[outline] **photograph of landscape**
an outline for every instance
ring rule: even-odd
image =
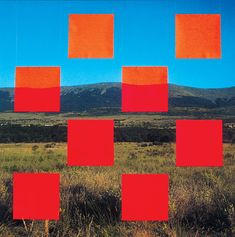
[[[41,236],[62,237],[155,237],[230,237],[235,236],[235,80],[233,69],[235,54],[235,2],[228,0],[101,0],[58,0],[4,1],[0,0],[0,169],[0,237],[37,237]],[[121,221],[121,174],[161,174],[169,173],[169,221]],[[60,220],[13,220],[13,189],[12,176],[14,172],[41,172],[60,173]],[[176,167],[176,120],[223,120],[223,167]],[[67,166],[67,132],[68,120],[75,119],[114,119],[114,166],[83,166],[71,167]],[[168,112],[122,112],[122,66],[152,66],[168,66]],[[14,112],[15,94],[15,68],[24,66],[61,66],[60,112]],[[175,55],[175,14],[221,14],[221,23],[222,55],[220,59],[177,59]],[[114,57],[107,59],[68,58],[68,24],[69,14],[88,14],[114,14]]]

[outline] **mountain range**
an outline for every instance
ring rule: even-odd
[[[121,83],[97,83],[99,84],[94,84],[75,86],[66,86],[61,88],[61,112],[83,112],[104,114],[111,113],[119,113],[121,110]],[[171,84],[169,84],[169,111],[174,111],[175,109],[190,108],[217,109],[221,109],[235,107],[235,87],[212,89],[205,89],[182,86]],[[13,111],[14,99],[14,88],[0,88],[0,112],[9,112]]]

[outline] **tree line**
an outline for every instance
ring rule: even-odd
[[[51,126],[37,125],[31,125],[27,126],[21,125],[8,124],[0,126],[0,143],[17,143],[24,142],[28,143],[45,142],[67,142],[67,126],[55,125]],[[150,142],[158,144],[158,143],[175,142],[175,129],[169,128],[160,129],[158,128],[134,127],[116,127],[114,133],[114,142]],[[235,128],[225,128],[223,134],[224,137],[223,140],[226,143],[235,143]]]

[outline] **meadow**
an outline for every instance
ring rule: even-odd
[[[149,143],[115,142],[115,167],[66,167],[66,143],[30,143],[0,144],[0,236],[4,237],[9,236],[44,236],[44,222],[40,221],[30,222],[32,221],[12,221],[12,172],[59,172],[61,176],[61,200],[60,221],[49,221],[49,236],[58,237],[74,237],[80,236],[84,237],[127,236],[133,237],[168,236],[190,237],[203,236],[235,236],[235,144],[224,144],[224,167],[218,168],[175,168],[175,143],[169,143],[155,144]],[[170,177],[170,210],[168,222],[121,222],[121,204],[120,193],[121,175],[126,173],[169,173]]]

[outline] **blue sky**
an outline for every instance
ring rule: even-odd
[[[102,82],[121,82],[121,67],[134,65],[143,66],[159,66],[163,65],[169,67],[169,83],[172,83],[189,86],[211,88],[235,86],[235,76],[233,72],[235,53],[235,14],[235,2],[230,0],[151,0],[111,0],[101,1],[97,0],[63,1],[52,0],[36,1],[4,1],[0,1],[0,87],[14,87],[15,66],[61,66],[61,79],[62,85],[75,85]],[[175,59],[175,31],[174,18],[176,13],[220,13],[222,17],[222,59],[199,60],[195,59],[187,60]],[[114,59],[68,59],[68,15],[73,13],[113,13],[115,17],[115,38]]]

